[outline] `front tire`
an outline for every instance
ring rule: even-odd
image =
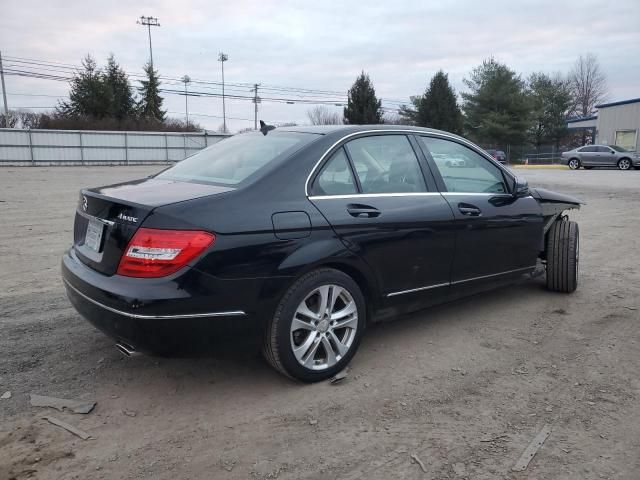
[[[576,170],[580,168],[580,163],[579,159],[575,158],[571,158],[568,162],[568,165],[571,170]]]
[[[306,274],[295,282],[284,295],[267,327],[264,338],[263,353],[268,362],[278,371],[289,377],[306,382],[316,382],[332,377],[346,366],[356,353],[365,327],[366,309],[364,297],[359,287],[352,278],[340,271],[328,268],[323,268]]]
[[[632,165],[631,159],[623,158],[619,160],[617,165],[619,169],[624,171],[629,170],[631,169]]]
[[[578,223],[571,221],[558,221],[552,225],[547,235],[546,250],[546,285],[549,290],[559,292],[570,293],[575,291],[578,283],[579,263],[579,232]]]

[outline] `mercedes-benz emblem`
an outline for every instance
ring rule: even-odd
[[[83,195],[82,198],[82,210],[86,212],[88,208],[88,202],[87,197]]]

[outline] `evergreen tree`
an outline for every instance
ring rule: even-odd
[[[163,99],[159,94],[160,83],[157,71],[155,71],[150,63],[147,63],[144,68],[147,78],[140,81],[141,85],[139,92],[141,97],[137,107],[139,116],[145,119],[154,120],[160,122],[164,122],[166,111],[162,110]]]
[[[543,73],[533,73],[529,78],[529,89],[531,100],[533,122],[530,132],[531,142],[537,147],[546,143],[553,143],[558,147],[561,140],[567,134],[566,121],[567,114],[571,108],[573,100],[569,82],[558,75],[552,77]]]
[[[116,62],[112,53],[108,59],[106,69],[103,78],[105,85],[109,95],[110,102],[109,115],[121,120],[135,114],[135,102],[133,96],[133,91],[126,74]]]
[[[470,78],[463,80],[471,92],[461,94],[464,100],[463,106],[465,126],[471,137],[480,142],[497,144],[502,146],[510,144],[522,144],[526,139],[530,124],[530,106],[524,83],[518,75],[506,66],[491,58],[486,60],[472,71]]]
[[[352,124],[377,124],[382,123],[382,114],[381,101],[377,99],[374,88],[368,75],[363,71],[354,83],[348,93],[348,103],[344,110],[345,123]]]
[[[413,108],[402,106],[399,113],[413,124],[420,126],[434,128],[457,134],[462,134],[462,114],[458,106],[455,93],[449,82],[447,74],[440,70],[433,76],[427,89],[424,95],[420,96],[411,97]]]
[[[58,113],[67,116],[84,116],[98,118],[103,118],[109,115],[110,105],[110,96],[103,80],[103,76],[94,59],[89,54],[82,60],[82,70],[74,74],[70,84],[69,101],[60,103],[57,108]]]

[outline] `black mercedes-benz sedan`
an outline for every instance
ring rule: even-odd
[[[121,352],[165,353],[176,336],[196,336],[222,323],[248,327],[261,336],[265,358],[280,372],[303,381],[323,380],[342,370],[354,355],[368,324],[491,288],[545,270],[548,289],[561,292],[574,292],[578,281],[578,225],[567,218],[567,210],[581,207],[579,199],[531,187],[477,146],[459,136],[422,128],[377,125],[279,128],[263,126],[262,131],[232,136],[150,177],[134,181],[80,191],[75,219],[74,244],[62,257],[62,275],[70,301],[86,319],[114,339]],[[434,159],[463,159],[465,168],[452,168],[453,163]]]

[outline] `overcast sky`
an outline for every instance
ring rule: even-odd
[[[599,1],[373,1],[324,0],[317,2],[285,0],[181,1],[5,1],[0,13],[0,49],[4,57],[37,59],[76,65],[89,52],[102,64],[111,52],[127,72],[140,73],[149,55],[146,27],[135,24],[140,15],[157,16],[162,27],[152,29],[154,64],[162,76],[177,77],[187,74],[193,78],[220,82],[221,76],[217,53],[223,50],[230,57],[224,68],[226,82],[336,91],[345,93],[361,70],[368,72],[384,105],[391,108],[424,90],[429,79],[439,68],[448,73],[456,92],[464,91],[463,77],[490,55],[525,76],[534,71],[566,73],[580,53],[595,53],[608,77],[609,101],[640,97],[640,0]],[[67,85],[62,82],[6,76],[10,108],[55,106],[57,95],[66,95]],[[214,129],[222,124],[222,103],[219,98],[189,97],[189,110],[203,127]],[[308,105],[262,102],[259,117],[269,122],[291,121],[305,124]],[[227,102],[228,125],[232,131],[253,125],[253,117],[253,103],[245,100],[231,100]],[[164,102],[172,117],[184,117],[184,96],[167,95]],[[262,91],[260,96],[296,99],[294,91]],[[249,87],[230,86],[226,93],[250,96]],[[343,100],[339,95],[326,95],[321,98]],[[5,69],[13,63],[5,58]]]

